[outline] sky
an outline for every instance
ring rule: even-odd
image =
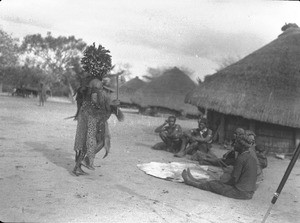
[[[257,0],[245,1],[239,0],[121,0],[0,0],[0,28],[14,37],[21,40],[26,35],[39,33],[44,36],[50,31],[53,36],[73,36],[83,39],[87,44],[97,43],[110,50],[113,64],[129,64],[132,77],[147,75],[147,68],[183,67],[193,73],[192,80],[198,77],[203,80],[204,76],[215,73],[224,59],[229,58],[242,58],[277,38],[281,31],[281,27],[286,23],[297,23],[300,27],[300,2]]]

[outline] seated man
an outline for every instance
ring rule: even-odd
[[[220,181],[227,181],[230,177],[234,165],[236,160],[236,155],[234,150],[231,150],[224,154],[222,158],[213,158],[208,156],[204,157],[203,156],[201,157],[197,156],[194,160],[198,160],[200,165],[208,165],[219,166],[223,168],[224,173],[221,177]],[[250,130],[245,130],[241,128],[237,128],[235,132],[234,133],[232,142],[231,146],[234,147],[234,144],[237,138],[243,135],[246,135],[249,141],[250,146],[249,151],[251,156],[255,159],[257,166],[257,185],[263,181],[263,173],[261,165],[257,156],[258,152],[256,151],[255,136],[256,136],[254,132]]]
[[[234,145],[234,149],[238,154],[233,171],[231,175],[231,179],[225,183],[217,180],[208,181],[205,179],[195,179],[190,172],[189,169],[183,171],[182,174],[184,181],[187,185],[193,186],[203,190],[210,191],[227,197],[246,200],[252,198],[254,193],[256,189],[257,171],[257,167],[255,159],[251,155],[249,151],[250,146],[249,141],[245,134],[237,139]]]
[[[235,162],[236,156],[234,149],[231,149],[222,156],[222,158],[213,157],[209,155],[203,156],[203,154],[198,154],[198,151],[192,158],[192,160],[196,160],[200,162],[198,163],[201,165],[209,165],[218,166],[222,167],[233,166]],[[233,148],[234,143],[237,137],[238,137],[244,134],[245,133],[244,129],[240,128],[237,128],[233,134],[233,136],[231,146]]]
[[[153,149],[158,150],[166,150],[172,152],[178,152],[179,149],[181,144],[181,140],[182,130],[180,125],[176,124],[176,117],[174,116],[169,116],[167,120],[161,125],[155,129],[155,132],[158,133],[163,142],[161,143],[156,144],[153,148]]]
[[[179,157],[183,157],[187,154],[191,154],[192,155],[196,152],[198,151],[206,154],[210,154],[210,152],[212,156],[214,156],[211,152],[210,150],[212,141],[212,130],[208,129],[207,126],[207,119],[203,118],[198,120],[198,128],[190,130],[190,131],[183,133],[181,147],[179,152],[174,155],[174,156]]]
[[[263,180],[263,170],[262,172],[263,166],[262,168],[261,163],[258,157],[259,153],[256,148],[258,148],[255,142],[255,138],[256,136],[254,132],[250,130],[244,130],[244,133],[247,137],[249,141],[250,146],[251,145],[249,149],[250,155],[255,159],[257,167],[257,177],[256,188]],[[231,167],[228,167],[224,169],[224,173],[221,177],[222,182],[223,181],[229,179],[232,169]],[[235,160],[233,160],[233,162],[234,164]],[[239,136],[240,135],[236,136],[239,137]],[[232,165],[234,165],[233,164],[229,164]]]

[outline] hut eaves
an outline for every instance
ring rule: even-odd
[[[185,97],[185,102],[201,107],[217,111],[222,113],[235,115],[250,119],[292,127],[300,127],[300,28],[289,28],[276,39],[270,43],[237,62],[218,72],[206,78],[202,84]]]

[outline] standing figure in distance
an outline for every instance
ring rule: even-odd
[[[39,90],[38,89],[39,97],[39,106],[44,106],[44,102],[46,101],[46,88],[44,84],[45,83],[40,83]]]

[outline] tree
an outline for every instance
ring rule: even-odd
[[[13,37],[0,29],[0,92],[2,92],[2,88],[4,79],[6,75],[6,73],[5,71],[10,67],[12,67],[16,65],[18,60],[17,49],[17,40],[12,38]]]
[[[37,67],[19,66],[13,66],[15,67],[10,67],[6,68],[5,73],[6,73],[6,77],[4,81],[5,84],[16,87],[29,86],[29,87],[38,86],[38,85],[41,80],[45,80],[41,75],[42,71],[38,68]]]
[[[60,36],[56,38],[52,36],[50,32],[48,32],[46,37],[43,37],[39,34],[28,35],[24,38],[20,48],[20,52],[22,55],[24,65],[25,64],[28,66],[38,67],[44,71],[45,75],[47,75],[47,81],[51,84],[62,85],[69,86],[69,96],[73,96],[73,89],[78,78],[83,75],[83,71],[80,64],[81,57],[83,56],[83,51],[86,47],[86,43],[81,39],[77,39],[73,36],[66,37]]]

